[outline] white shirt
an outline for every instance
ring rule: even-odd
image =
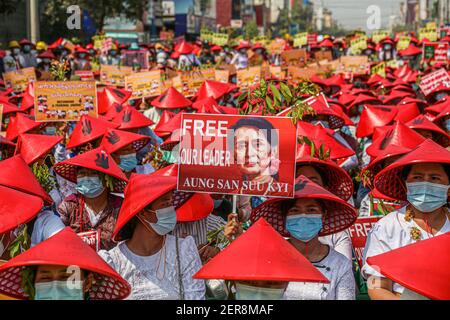
[[[181,55],[179,58],[179,63],[178,68],[180,69],[183,67],[189,67],[194,65],[198,66],[202,65],[201,64],[197,57],[193,54],[190,54],[186,55]]]
[[[152,120],[155,123],[152,127],[151,125],[151,129],[154,129],[159,122],[160,122],[162,114],[163,114],[163,110],[159,108],[155,107],[151,107],[151,108],[147,110],[143,113],[148,119]]]
[[[131,295],[126,299],[131,300],[179,300],[179,282],[177,258],[175,242],[176,237],[168,235],[166,239],[166,244],[159,252],[152,256],[144,257],[134,254],[127,246],[125,242],[121,242],[117,247],[109,251],[100,251],[99,255],[131,285],[132,289]],[[205,300],[205,284],[203,280],[196,280],[192,278],[194,274],[198,272],[202,265],[193,237],[188,237],[185,239],[178,239],[180,257],[182,280],[184,291],[185,300]]]
[[[31,238],[31,247],[32,247],[46,240],[65,228],[64,224],[61,220],[54,212],[50,211],[42,211],[38,216],[35,222]]]
[[[248,55],[246,54],[242,54],[238,52],[233,58],[231,62],[232,65],[233,63],[236,67],[236,69],[246,69],[248,66]]]
[[[363,263],[362,274],[366,279],[370,276],[384,277],[366,262],[367,258],[374,256],[415,243],[417,242],[412,239],[410,234],[412,226],[418,228],[421,233],[422,240],[428,239],[432,236],[418,226],[412,218],[408,223],[405,219],[406,206],[396,211],[395,211],[386,216],[376,223],[368,234],[367,240],[363,256]],[[435,236],[450,232],[450,222],[448,218],[439,232]],[[394,283],[393,288],[394,292],[399,293],[403,293],[404,288],[398,284]]]
[[[352,243],[351,239],[348,229],[341,232],[330,235],[329,236],[319,237],[319,241],[323,244],[330,246],[333,249],[347,258],[351,261],[353,256],[352,247]]]
[[[352,262],[341,254],[330,248],[329,254],[321,261],[317,263],[313,263],[316,267],[330,282],[329,284],[296,282],[290,282],[284,295],[284,300],[355,300],[356,294],[355,281],[352,268]]]
[[[89,216],[90,221],[92,226],[93,227],[95,228],[99,222],[100,217],[101,217],[103,212],[106,208],[97,213],[92,209],[85,203],[85,209]]]

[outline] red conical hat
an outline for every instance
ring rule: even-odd
[[[420,110],[417,104],[415,103],[410,103],[406,104],[400,104],[394,107],[398,110],[398,112],[394,120],[394,121],[398,121],[404,123],[406,123],[412,120],[421,114]]]
[[[62,141],[62,137],[56,136],[39,135],[29,134],[24,134],[19,136],[18,142],[17,146],[20,154],[27,164],[30,165],[43,156],[50,152],[56,145]]]
[[[105,114],[112,107],[117,104],[123,104],[132,96],[132,92],[114,87],[105,87],[103,91],[97,93],[98,101],[98,110],[99,114]]]
[[[171,112],[167,110],[164,110],[161,116],[160,120],[156,126],[154,130],[155,131],[156,131],[160,128],[159,127],[165,124],[171,120],[176,114]]]
[[[296,181],[295,190],[295,199],[307,198],[320,200],[326,208],[323,219],[323,228],[318,236],[327,236],[345,230],[354,224],[357,218],[357,211],[350,204],[301,175]],[[283,237],[291,237],[285,226],[286,214],[281,211],[281,205],[286,199],[274,198],[264,202],[252,211],[251,220],[254,223],[261,218],[266,219]]]
[[[428,103],[425,101],[417,98],[405,97],[400,103],[399,105],[403,105],[411,103],[415,103],[419,106],[424,108],[428,106]]]
[[[71,135],[69,142],[67,145],[67,149],[72,149],[100,138],[104,135],[109,128],[117,128],[120,124],[109,122],[88,116],[83,116],[77,124]]]
[[[87,244],[73,231],[68,227],[41,243],[12,259],[0,267],[0,292],[8,296],[19,299],[27,299],[27,295],[22,288],[22,278],[21,271],[24,267],[31,266],[45,265],[70,266],[76,266],[85,271],[93,272],[94,276],[93,286],[90,291],[90,300],[117,300],[124,299],[131,293],[131,286],[113,269]]]
[[[16,156],[5,160],[0,161],[0,185],[7,187],[26,193],[39,197],[44,200],[47,204],[51,204],[54,202],[51,198],[42,187],[27,164],[22,158],[21,156]]]
[[[355,102],[356,96],[353,95],[348,93],[343,93],[343,92],[339,95],[338,102],[341,104],[345,106],[351,104],[354,100]]]
[[[65,179],[75,183],[77,182],[77,171],[79,167],[86,168],[100,172],[115,178],[114,190],[110,190],[113,192],[123,192],[127,184],[128,180],[120,168],[115,162],[108,152],[102,147],[100,147],[72,158],[56,164],[53,168],[56,173]]]
[[[260,219],[248,230],[229,246],[210,261],[197,273],[192,277],[195,279],[216,279],[250,281],[260,281],[307,282],[328,283],[330,282],[296,249],[273,229],[264,219]]]
[[[413,56],[417,55],[422,54],[422,50],[421,49],[416,47],[415,45],[411,44],[406,49],[398,51],[398,55],[401,56]]]
[[[128,145],[132,144],[135,151],[137,152],[146,146],[150,141],[150,137],[129,132],[125,131],[118,130],[112,129],[108,129],[103,138],[101,144],[105,149],[110,154],[114,153]]]
[[[345,119],[342,116],[342,111],[337,113],[335,108],[330,107],[326,99],[325,95],[322,93],[317,96],[313,96],[303,101],[313,109],[313,114],[318,115],[324,115],[328,116],[330,128],[333,129],[338,129],[345,125],[346,123]]]
[[[426,116],[423,115],[419,115],[418,117],[412,120],[406,124],[409,128],[416,130],[425,130],[430,131],[438,135],[438,138],[435,140],[444,147],[448,147],[448,145],[450,137],[447,133],[438,126],[429,120],[428,120]]]
[[[404,124],[397,122],[394,126],[378,127],[374,135],[372,145],[367,148],[366,152],[372,157],[376,157],[385,149],[391,144],[408,148],[412,149],[416,147],[421,143],[425,141],[424,137],[413,130],[409,128]]]
[[[133,174],[125,191],[125,197],[117,221],[113,234],[113,240],[119,240],[118,235],[120,231],[127,223],[147,206],[165,194],[176,189],[177,183],[177,178],[170,176],[157,175],[153,173],[154,174],[147,175]]]
[[[177,219],[178,222],[190,222],[202,220],[206,218],[211,214],[214,209],[214,202],[209,194],[201,193],[187,193],[178,191],[174,191],[174,206],[176,207]],[[178,164],[173,164],[162,169],[154,173],[155,174],[165,176],[178,177]]]
[[[437,116],[438,115],[442,112],[450,105],[450,101],[447,96],[445,96],[434,104],[432,106],[425,108],[426,111],[433,114]]]
[[[4,105],[3,106],[2,114],[4,115],[9,114],[22,112],[24,111],[20,109],[15,105],[9,102],[8,103],[8,99],[4,100],[0,98],[0,104]],[[11,118],[11,120],[12,122],[14,118]]]
[[[193,103],[192,108],[196,110],[201,113],[209,113],[209,110],[214,106],[218,107],[219,106],[217,102],[214,98],[210,97],[207,97],[207,98],[199,100],[197,98],[197,101]]]
[[[0,234],[2,235],[16,228],[21,225],[26,224],[38,215],[44,205],[42,198],[31,195],[9,188],[0,185]]]
[[[0,135],[0,146],[3,145],[12,146],[10,147],[15,147],[16,145],[15,143],[7,139]]]
[[[177,130],[169,136],[160,146],[160,149],[166,151],[172,151],[181,141],[181,130]]]
[[[409,148],[392,144],[390,144],[383,150],[381,150],[377,157],[372,160],[369,164],[361,173],[362,180],[366,179],[366,181],[362,181],[369,187],[373,188],[373,181],[375,177],[380,171],[384,169],[384,161],[389,158],[404,155],[408,153],[413,150],[413,148]]]
[[[216,81],[210,80],[206,80],[200,88],[198,92],[196,97],[197,101],[200,100],[207,99],[205,98],[211,97],[217,100],[221,98],[226,94],[230,92],[235,89],[236,89],[236,86],[229,83],[227,83]]]
[[[60,37],[60,38],[55,41],[55,42],[48,46],[48,49],[56,49],[57,47],[62,45],[64,40],[64,39]]]
[[[324,39],[321,43],[320,41],[319,47],[330,48],[332,48],[334,46],[332,41],[328,38],[326,39]]]
[[[186,98],[178,91],[173,87],[171,87],[162,94],[159,97],[152,101],[151,105],[158,108],[163,109],[178,109],[190,107],[192,104],[192,102]]]
[[[126,106],[117,116],[113,118],[113,122],[121,124],[118,129],[123,130],[127,130],[148,127],[154,125],[154,122],[141,113],[131,106]]]
[[[406,97],[414,97],[414,94],[408,92],[395,90],[390,93],[390,95],[386,96],[385,95],[383,99],[381,99],[383,102],[383,104],[389,104],[395,100],[398,99],[402,99]]]
[[[449,115],[450,115],[450,105],[449,105],[438,115],[437,116],[433,122],[437,123],[436,122],[441,120]]]
[[[26,115],[18,112],[15,118],[11,118],[11,120],[8,126],[6,134],[6,138],[10,140],[14,140],[21,134],[26,133],[42,125],[39,123],[35,121],[30,117]]]
[[[310,165],[317,168],[321,174],[323,174],[329,191],[346,201],[353,195],[354,189],[352,178],[348,175],[346,171],[333,162],[321,160],[311,155],[312,151],[310,146],[306,144],[298,144],[297,150],[296,163],[297,167],[303,165]]]
[[[350,104],[348,108],[349,108],[365,103],[370,102],[374,102],[379,103],[380,101],[376,98],[375,97],[364,94],[359,94],[354,101]]]
[[[308,137],[314,144],[316,148],[320,148],[321,145],[323,145],[326,152],[330,151],[330,159],[333,160],[348,158],[356,154],[354,151],[348,148],[335,139],[333,135],[333,131],[306,122],[300,121],[298,123],[298,137]]]
[[[106,114],[102,115],[99,115],[100,120],[101,119],[105,119],[107,121],[111,121],[116,117],[117,117],[119,113],[120,113],[124,110],[125,106],[121,104],[115,104],[111,107],[110,107]]]
[[[183,41],[174,48],[174,52],[175,52],[181,55],[191,54],[194,49],[194,47],[189,43],[183,40]]]
[[[180,112],[173,117],[165,123],[157,126],[154,130],[154,133],[160,137],[163,137],[168,136],[174,132],[175,130],[179,130],[181,129],[181,125],[182,117],[183,113]]]
[[[399,200],[406,200],[406,187],[405,182],[402,177],[402,171],[405,166],[422,163],[440,163],[446,165],[450,165],[450,152],[433,141],[429,139],[424,142],[408,154],[379,173],[375,178],[375,187],[382,193],[392,198]]]
[[[370,77],[366,83],[367,83],[367,85],[371,86],[379,83],[379,82],[384,80],[386,78],[384,78],[380,75],[379,74],[375,74]]]
[[[55,56],[51,50],[48,50],[38,55],[39,58],[42,59],[51,59],[53,60],[57,58]]]
[[[448,267],[450,264],[450,232],[427,240],[420,241],[367,259],[368,264],[378,269],[381,274],[395,282],[419,294],[435,300],[450,300],[450,270]]]
[[[35,100],[34,93],[34,83],[30,83],[27,88],[23,96],[23,98],[20,107],[21,110],[24,111],[28,110],[34,107],[34,98]]]
[[[373,134],[375,128],[387,125],[393,121],[398,112],[397,109],[378,105],[374,106],[366,105],[361,115],[361,117],[357,127],[356,133],[356,137],[360,138],[367,137]]]

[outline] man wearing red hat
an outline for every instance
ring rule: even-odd
[[[80,46],[81,47],[77,47],[74,54],[74,58],[71,62],[71,68],[74,75],[76,71],[87,71],[92,70],[92,67],[90,63],[89,53],[87,50]]]
[[[24,39],[20,41],[20,43],[22,51],[22,55],[24,59],[25,64],[24,62],[23,68],[36,67],[37,65],[37,52],[33,49],[35,49],[35,45],[30,41],[28,39]]]
[[[235,50],[236,52],[230,62],[230,64],[234,64],[238,70],[247,68],[249,60],[247,51],[250,47],[249,43],[243,42],[238,45]]]
[[[179,55],[178,62],[178,68],[184,70],[188,70],[192,68],[192,67],[196,67],[201,66],[201,63],[197,57],[193,52],[194,51],[194,47],[189,43],[185,41],[183,41],[175,50],[175,52]]]

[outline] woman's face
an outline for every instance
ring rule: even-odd
[[[243,127],[236,130],[235,135],[235,147],[237,164],[244,175],[250,175],[254,176],[265,175],[270,175],[269,171],[272,158],[272,153],[271,146],[265,135],[256,128],[252,127]]]
[[[67,281],[68,283],[73,285],[73,281],[82,281],[83,285],[83,292],[88,292],[92,286],[94,278],[93,274],[91,272],[86,278],[84,270],[78,269],[72,269],[71,267],[52,265],[39,265],[36,271],[35,284],[42,283],[46,283],[56,281]]]
[[[443,165],[435,163],[425,163],[421,164],[417,164],[413,165],[407,177],[407,183],[427,182],[436,184],[449,185],[449,178],[443,166]]]
[[[120,156],[123,156],[136,153],[136,152],[132,144],[130,144],[120,149],[112,154],[112,156],[115,162],[119,164],[120,162]]]
[[[321,175],[320,174],[313,166],[310,166],[306,165],[308,166],[301,166],[297,168],[297,172],[296,176],[298,177],[302,175],[308,178],[308,179],[321,186],[324,187],[324,182]]]
[[[167,193],[160,197],[145,208],[140,214],[142,218],[150,223],[157,223],[158,221],[156,214],[156,211],[162,209],[167,208],[173,206],[173,193],[172,191]]]
[[[80,167],[77,172],[77,178],[92,177],[97,177],[99,176],[97,171],[92,170],[87,168],[84,168]]]
[[[302,214],[319,214],[323,215],[324,213],[323,209],[319,201],[315,199],[303,198],[299,199],[296,199],[295,205],[290,209],[288,210],[287,215],[288,216],[292,216]]]

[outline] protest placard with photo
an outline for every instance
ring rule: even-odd
[[[293,66],[289,66],[287,70],[287,76],[289,84],[293,85],[297,85],[301,82],[305,80],[310,80],[313,75],[317,73],[319,67],[315,67],[301,68]]]
[[[215,79],[216,81],[228,83],[229,82],[230,74],[229,70],[223,70],[215,69]]]
[[[13,71],[9,72],[3,74],[3,78],[5,83],[5,87],[8,89],[12,89],[15,93],[19,93],[24,92],[27,88],[29,83],[36,82],[37,80],[35,68],[26,68]]]
[[[328,51],[319,51],[315,52],[314,56],[317,61],[320,61],[325,60],[329,61],[333,60],[332,53],[333,52],[326,50]]]
[[[146,50],[128,50],[124,53],[122,61],[122,65],[135,68],[136,68],[138,65],[141,70],[147,70],[150,68],[149,61],[149,52]]]
[[[294,194],[295,166],[295,154],[297,139],[297,130],[291,118],[223,115],[195,114],[183,114],[179,155],[179,167],[178,190],[188,192],[203,192],[223,194],[233,194],[292,198]]]
[[[96,82],[74,81],[59,82],[57,81],[52,82],[40,81],[35,83],[35,116],[37,122],[75,121],[78,121],[84,115],[88,115],[94,117],[98,117]]]
[[[100,83],[109,86],[125,87],[125,78],[133,73],[132,67],[121,66],[107,65],[101,65],[100,74]]]
[[[125,78],[125,86],[126,90],[133,92],[133,93],[130,99],[138,99],[158,96],[162,93],[163,85],[161,78],[161,70],[155,70],[153,71],[135,73],[130,75]]]
[[[237,72],[237,85],[243,89],[259,84],[261,79],[262,73],[262,68],[259,66],[255,67],[252,67],[247,69],[239,70]]]

